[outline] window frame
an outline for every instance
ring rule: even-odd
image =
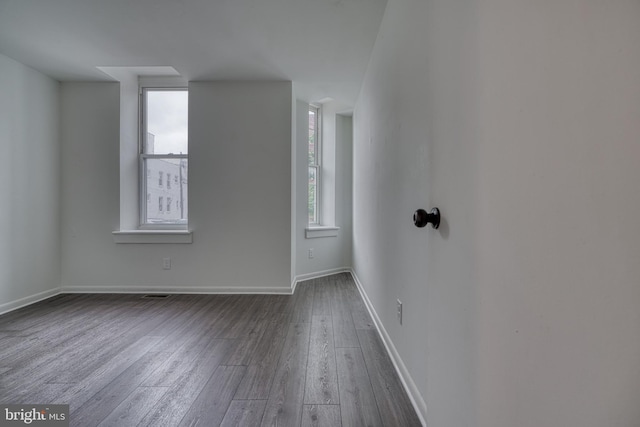
[[[183,91],[188,93],[188,87],[180,85],[174,86],[165,86],[149,85],[139,84],[138,118],[139,130],[138,140],[139,176],[138,182],[139,200],[139,222],[138,229],[143,230],[188,230],[188,213],[185,224],[175,223],[151,223],[147,222],[147,174],[145,164],[147,160],[159,159],[184,159],[188,161],[189,154],[150,154],[146,153],[148,130],[146,118],[147,94],[151,91]],[[164,182],[164,176],[160,179]],[[177,184],[182,186],[181,181]],[[160,184],[164,188],[164,183]]]
[[[320,105],[309,104],[308,112],[315,112],[315,126],[314,130],[315,134],[314,147],[314,155],[315,163],[312,164],[308,162],[307,179],[307,192],[309,198],[310,186],[310,170],[312,167],[315,171],[315,220],[313,223],[309,217],[308,207],[307,206],[308,227],[319,227],[322,223],[321,215],[322,197],[322,193],[321,189],[322,183],[322,112]],[[309,148],[307,143],[307,153]]]

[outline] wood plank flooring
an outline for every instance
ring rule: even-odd
[[[299,283],[294,295],[174,295],[161,299],[129,294],[63,294],[0,316],[0,404],[69,404],[71,426],[293,426],[420,426],[420,422],[402,386],[350,274],[344,273]]]

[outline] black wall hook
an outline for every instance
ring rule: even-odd
[[[435,207],[428,213],[423,209],[419,209],[413,213],[413,219],[415,226],[420,228],[425,227],[427,223],[431,223],[434,229],[438,229],[440,222],[440,213],[439,208]]]

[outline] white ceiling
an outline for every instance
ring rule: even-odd
[[[293,80],[297,91],[311,102],[327,96],[353,106],[361,83],[386,5],[386,0],[0,0],[0,52],[61,81],[92,80],[113,80],[96,67],[173,66],[186,80]]]

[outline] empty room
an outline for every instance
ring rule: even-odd
[[[640,64],[640,3],[636,0],[233,0],[138,0],[132,1],[0,0],[0,293],[0,425],[141,426],[640,427]]]

